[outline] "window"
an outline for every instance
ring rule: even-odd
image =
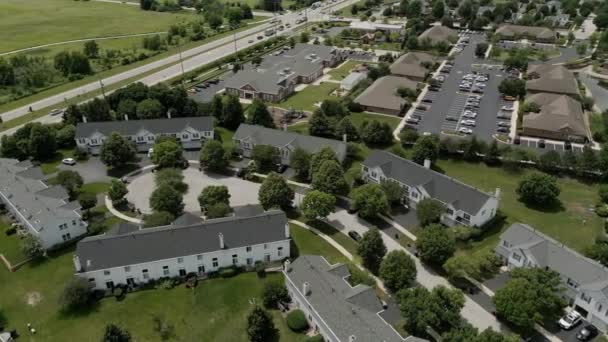
[[[253,263],[253,258],[247,258],[247,265],[252,265]]]
[[[86,139],[84,138],[79,138],[78,141],[81,145],[82,144],[86,143]]]
[[[264,257],[264,261],[266,262],[270,262],[270,254],[265,254]]]
[[[62,237],[63,241],[67,241],[71,240],[71,236],[70,233],[65,233],[67,234],[63,234]]]
[[[137,136],[137,142],[143,142],[144,141],[144,137],[141,136]]]
[[[130,272],[131,271],[131,267],[129,266],[125,266],[124,269],[125,272]]]
[[[76,225],[76,220],[72,220],[72,225]]]
[[[107,281],[106,284],[106,288],[108,289],[112,289],[114,288],[114,284],[113,281]]]
[[[252,247],[251,246],[247,246],[246,249],[247,252],[251,252],[252,251]]]
[[[567,285],[568,285],[573,288],[575,289],[578,288],[579,284],[571,279],[569,277],[567,280]]]
[[[373,178],[377,178],[377,173],[373,171],[372,170],[371,177]]]
[[[414,199],[418,198],[418,193],[416,192],[412,192],[411,194],[412,198],[416,198]]]
[[[454,211],[452,209],[448,208],[447,207],[446,212],[448,215],[453,215],[454,213]]]
[[[135,284],[134,278],[130,277],[126,279],[127,283],[127,285],[134,286]]]
[[[198,268],[198,272],[199,274],[203,274],[205,271],[205,267],[203,265],[199,265]]]
[[[96,283],[95,278],[89,278],[88,281],[90,285],[90,286],[95,287],[96,285]]]
[[[510,243],[509,245],[508,241],[504,240],[503,242],[503,246],[509,248],[510,248]]]
[[[211,132],[207,131],[206,132],[205,130],[204,135],[208,137],[211,136]]]
[[[217,268],[219,266],[218,259],[219,258],[213,258],[212,260],[212,264],[214,268]]]
[[[235,255],[232,255],[232,264],[234,265],[238,264],[238,257],[235,253]]]
[[[182,277],[186,276],[186,270],[182,268],[183,269],[179,269],[179,275]]]
[[[581,294],[581,299],[587,303],[590,303],[591,299],[591,297],[590,296],[586,296],[584,292],[582,293]]]
[[[177,262],[181,264],[182,262],[183,264],[183,258],[181,257],[177,259]]]
[[[469,214],[465,213],[464,212],[463,217],[464,219],[469,220],[470,220],[471,216]]]
[[[199,260],[199,261],[203,259],[203,255],[197,255],[197,260]]]
[[[198,139],[199,137],[199,133],[192,133],[192,138],[194,139]]]
[[[514,253],[512,257],[513,257],[514,260],[519,261],[521,260],[521,256],[519,254],[515,253]]]
[[[144,269],[143,271],[142,269],[142,273],[143,279],[149,279],[149,274],[148,269]]]
[[[603,308],[602,304],[599,304],[598,307],[597,311],[600,312],[601,312]]]
[[[169,274],[169,267],[167,266],[163,266],[163,275],[165,276],[169,276],[170,272]]]
[[[96,139],[91,139],[91,144],[93,145],[97,145],[98,144],[98,140]]]
[[[369,170],[369,168],[364,166],[363,169],[364,172],[368,172]]]
[[[277,253],[279,257],[281,257],[283,253],[283,247],[278,247],[277,249],[278,253]]]
[[[66,223],[62,224],[60,224],[59,227],[60,230],[67,229],[68,227]]]
[[[152,141],[156,138],[153,136],[148,136],[147,140],[148,138],[148,141]]]

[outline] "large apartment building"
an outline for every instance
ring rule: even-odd
[[[138,152],[146,152],[154,145],[156,138],[163,136],[173,137],[177,139],[185,149],[195,149],[200,148],[205,141],[214,138],[214,117],[184,117],[160,119],[115,121],[91,122],[87,122],[77,123],[75,138],[78,148],[85,150],[94,155],[99,154],[103,141],[115,132],[128,139],[134,143]]]
[[[445,205],[446,210],[442,217],[442,222],[447,225],[483,226],[497,214],[499,189],[493,194],[487,193],[430,169],[430,165],[422,166],[414,162],[407,160],[386,151],[374,150],[362,164],[362,177],[369,182],[380,183],[384,181],[395,181],[405,190],[404,203],[415,209],[418,202],[427,198],[435,199]]]
[[[362,284],[351,286],[347,279],[351,275],[346,264],[330,264],[323,256],[309,255],[302,255],[292,262],[285,261],[283,272],[285,279],[285,283],[293,303],[297,308],[303,311],[313,330],[322,336],[325,342],[353,342],[358,341],[373,342],[429,342],[426,340],[412,336],[404,338],[398,333],[394,327],[385,320],[386,307],[377,296],[373,288]]]
[[[290,256],[290,240],[289,227],[285,214],[281,211],[269,211],[257,215],[246,217],[231,217],[209,220],[192,220],[192,214],[185,218],[179,218],[170,225],[143,229],[136,227],[115,230],[110,233],[85,238],[78,243],[74,260],[76,275],[89,281],[92,288],[102,290],[111,289],[120,284],[135,287],[150,280],[166,277],[182,277],[194,273],[201,276],[229,266],[252,267],[257,263],[280,261]]]
[[[0,200],[14,219],[33,236],[39,239],[43,248],[47,249],[75,239],[87,233],[87,225],[79,213],[80,205],[77,201],[70,202],[67,191],[59,185],[50,186],[45,183],[45,177],[40,167],[34,167],[32,162],[1,158],[0,163]]]
[[[565,296],[571,306],[580,313],[588,321],[606,333],[608,329],[608,270],[598,262],[585,257],[529,226],[521,223],[514,223],[500,237],[500,241],[495,250],[509,269],[520,267],[535,267],[551,269],[560,275],[565,291]]]

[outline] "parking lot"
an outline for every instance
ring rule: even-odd
[[[460,132],[464,134],[473,134],[484,141],[490,141],[499,128],[507,135],[510,124],[511,111],[500,110],[504,108],[512,107],[512,102],[503,100],[498,90],[498,86],[505,76],[501,65],[484,64],[474,56],[474,51],[477,43],[485,41],[485,36],[481,34],[468,34],[469,42],[456,55],[454,60],[442,68],[436,77],[436,87],[430,87],[421,104],[412,113],[414,120],[407,121],[421,132],[429,132],[434,134]],[[500,112],[502,118],[496,118]],[[497,124],[502,121],[502,128]]]
[[[225,79],[218,79],[218,82],[216,83],[203,82],[203,84],[200,84],[192,88],[197,92],[195,93],[191,93],[190,97],[196,101],[201,103],[205,103],[210,102],[215,94],[219,91],[223,90],[225,87]],[[222,77],[226,75],[225,73]]]

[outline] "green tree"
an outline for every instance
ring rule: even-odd
[[[491,166],[496,165],[500,163],[500,151],[498,147],[497,142],[494,138],[491,143],[489,148],[484,157],[484,161],[486,164]]]
[[[421,260],[430,264],[441,266],[454,254],[456,248],[454,239],[445,227],[437,224],[433,224],[421,229],[416,242],[416,247],[419,253]]]
[[[363,266],[369,270],[374,274],[378,274],[378,273],[382,260],[386,254],[387,250],[380,233],[377,229],[371,229],[366,232],[363,235],[357,246],[357,253],[362,259]]]
[[[335,152],[329,147],[323,147],[322,149],[312,155],[310,162],[310,167],[309,174],[310,176],[314,175],[325,161],[330,160],[337,162],[335,163],[339,163],[338,159]]]
[[[145,99],[137,105],[136,114],[138,119],[155,119],[164,117],[165,113],[165,109],[162,104],[158,100],[154,99]]]
[[[144,221],[144,227],[148,228],[149,227],[153,227],[164,226],[169,224],[176,218],[173,214],[166,212],[162,211],[160,212],[155,212],[149,215],[145,215],[143,219]]]
[[[61,128],[56,130],[55,134],[55,138],[57,146],[61,148],[72,148],[75,144],[75,125],[67,124]]]
[[[413,259],[403,251],[397,250],[389,252],[381,262],[379,271],[379,275],[388,289],[395,293],[410,286],[415,281],[417,272],[415,263]]]
[[[164,185],[169,186],[181,193],[186,193],[188,189],[188,185],[184,181],[184,176],[181,170],[176,168],[165,168],[159,170],[155,172],[155,182],[157,187],[164,186]]]
[[[45,160],[51,158],[55,154],[57,146],[55,136],[55,131],[49,126],[43,125],[39,123],[35,123],[31,125],[30,135],[28,143],[28,151],[33,158],[37,160]]]
[[[309,174],[311,159],[311,155],[305,150],[296,146],[296,149],[291,153],[290,158],[290,167],[294,169],[297,177],[302,180],[306,180],[309,178]]]
[[[374,217],[378,214],[388,211],[389,207],[389,203],[386,194],[380,185],[372,183],[369,183],[354,189],[351,194],[352,204],[355,209],[358,210],[359,215],[365,218],[369,218]]]
[[[370,121],[364,121],[361,127],[360,131],[361,138],[366,144],[374,146],[375,145],[387,145],[393,142],[392,128],[385,122],[381,123],[375,119]]]
[[[267,172],[276,169],[276,166],[280,161],[279,151],[275,147],[267,145],[257,145],[253,147],[251,154],[251,159],[257,164],[258,171],[263,172]]]
[[[411,128],[407,127],[404,127],[402,131],[400,132],[399,137],[401,144],[404,148],[409,146],[415,144],[418,139],[419,139],[419,135],[416,129]]]
[[[59,298],[59,302],[62,307],[69,310],[80,309],[86,306],[90,303],[91,294],[90,293],[91,288],[87,280],[83,278],[79,277],[72,277],[66,284]]]
[[[271,128],[275,128],[275,125],[273,119],[264,102],[260,98],[255,98],[252,103],[247,109],[248,118],[247,121],[250,124],[258,125]]]
[[[426,227],[427,225],[440,222],[441,216],[446,210],[445,206],[437,200],[430,198],[426,198],[420,201],[419,201],[416,207],[416,213],[418,221],[421,227]]]
[[[110,137],[103,141],[100,152],[100,159],[106,166],[114,168],[119,168],[127,164],[136,160],[136,149],[132,142],[122,137],[119,133],[115,132],[110,135]]]
[[[71,200],[76,199],[84,182],[82,177],[78,172],[70,170],[63,170],[58,172],[55,178],[55,182],[65,188],[69,195]]]
[[[174,139],[163,139],[158,141],[154,144],[153,151],[151,155],[151,161],[159,168],[170,168],[179,167],[183,164],[184,160],[182,153],[182,146]]]
[[[505,59],[504,64],[505,68],[510,69],[518,69],[522,71],[526,71],[528,66],[528,53],[523,49],[521,50],[514,50],[517,52],[511,54]]]
[[[276,334],[276,329],[271,315],[266,311],[260,307],[256,305],[253,309],[249,314],[247,318],[247,331],[248,337],[250,342],[263,342],[271,340]]]
[[[312,175],[312,180],[311,184],[313,189],[334,195],[343,195],[347,194],[349,190],[349,186],[344,176],[343,168],[336,161],[328,160],[322,163],[317,172]]]
[[[335,135],[333,126],[329,119],[323,112],[319,110],[315,110],[315,111],[309,121],[309,135],[315,136],[331,138]]]
[[[436,1],[433,5],[431,13],[434,18],[436,19],[440,19],[444,17],[445,11],[445,6],[443,1]]]
[[[137,102],[131,99],[124,99],[119,102],[117,109],[117,119],[127,120],[130,119],[128,118],[133,119],[137,117]]]
[[[265,210],[272,208],[277,208],[286,209],[290,207],[294,198],[294,192],[287,184],[284,178],[272,171],[266,178],[262,184],[259,191],[258,198]]]
[[[538,164],[539,169],[546,172],[553,173],[558,171],[561,163],[561,158],[560,153],[554,150],[551,150],[544,153],[539,157]]]
[[[231,207],[228,204],[224,203],[217,203],[209,206],[206,212],[206,216],[208,220],[209,219],[227,217],[232,211]]]
[[[225,170],[229,163],[229,159],[227,153],[224,148],[220,141],[214,140],[206,141],[200,153],[200,162],[202,166],[212,171],[219,172]]]
[[[202,212],[206,212],[209,208],[211,206],[215,204],[222,203],[226,205],[230,205],[229,201],[231,196],[229,192],[227,187],[223,185],[214,186],[212,185],[207,186],[203,189],[198,197],[198,201]]]
[[[521,97],[525,96],[526,92],[526,84],[524,80],[518,79],[503,79],[499,85],[499,91],[503,94],[509,96],[517,97]]]
[[[34,259],[43,256],[45,251],[43,247],[40,240],[36,237],[28,233],[25,237],[20,240],[20,249],[24,254],[30,258]]]
[[[390,180],[386,180],[381,182],[381,186],[390,204],[398,204],[402,200],[405,195],[405,191],[404,190],[399,183]]]
[[[482,43],[484,42],[476,44],[475,51],[475,55],[479,57],[484,57],[489,46],[487,43]]]
[[[439,146],[437,137],[433,136],[423,136],[415,143],[413,147],[413,151],[412,160],[417,163],[421,165],[423,164],[425,159],[429,159],[432,163],[438,158],[439,150]]]
[[[304,31],[300,34],[299,41],[301,43],[306,43],[310,40],[310,36],[308,32]]]
[[[290,302],[290,297],[287,289],[283,283],[275,282],[267,282],[264,286],[262,294],[262,298],[264,307],[268,309],[277,309],[279,303],[284,302]]]
[[[600,184],[599,188],[598,189],[598,194],[602,202],[608,204],[608,184]]]
[[[547,206],[553,204],[557,200],[560,193],[560,189],[555,178],[545,174],[533,173],[521,180],[515,192],[519,195],[520,200],[527,204],[537,206]]]
[[[517,327],[526,330],[532,330],[535,323],[540,323],[548,321],[556,321],[563,313],[563,308],[567,305],[562,298],[564,290],[561,284],[560,276],[555,272],[550,270],[539,268],[516,268],[511,273],[511,278],[504,287],[497,290],[493,299],[496,309],[498,315]]]
[[[92,58],[97,58],[99,55],[99,47],[95,40],[92,40],[85,42],[83,50],[83,52],[87,57]]]
[[[311,191],[307,192],[300,206],[303,214],[308,220],[311,220],[321,218],[325,218],[334,211],[334,208],[336,203],[336,199],[333,195],[316,190]]]
[[[223,107],[221,125],[226,128],[230,130],[236,130],[240,124],[244,122],[245,118],[242,106],[238,97],[234,95],[229,95],[225,98]]]
[[[181,193],[172,187],[168,185],[161,185],[154,190],[151,195],[149,201],[150,206],[154,211],[161,212],[167,212],[171,214],[175,217],[180,216],[184,208],[183,197]]]
[[[86,218],[87,216],[88,218],[90,209],[91,209],[97,205],[97,198],[95,194],[93,193],[87,192],[83,192],[78,196],[78,200],[82,210],[84,210],[86,214]]]
[[[446,331],[460,324],[461,320],[460,313],[465,301],[464,296],[461,291],[454,289],[450,289],[441,285],[436,287],[430,293],[427,289],[420,287],[405,289],[399,292],[398,295],[402,316],[405,320],[405,327],[408,332],[417,335],[426,335],[427,326],[439,332]]]
[[[131,336],[129,331],[114,324],[108,324],[105,328],[104,335],[101,342],[131,342],[132,340]],[[141,0],[144,1],[150,1],[148,0]]]
[[[121,181],[116,179],[112,179],[108,193],[109,198],[111,199],[113,203],[118,204],[124,201],[125,199],[124,197],[128,194],[128,190],[126,185]]]
[[[359,133],[357,129],[353,124],[349,117],[346,116],[339,121],[336,129],[336,133],[337,137],[342,138],[345,136],[347,141],[358,141],[360,138]]]

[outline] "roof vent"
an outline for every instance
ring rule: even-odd
[[[356,336],[354,335],[350,335],[349,338],[349,342],[354,342],[356,340]]]

